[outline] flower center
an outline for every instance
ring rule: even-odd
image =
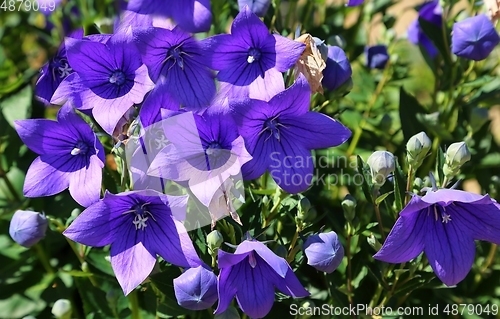
[[[267,119],[264,123],[263,128],[259,134],[259,135],[266,131],[269,131],[270,135],[266,138],[266,142],[269,138],[273,137],[280,142],[281,138],[280,131],[280,127],[285,128],[286,128],[283,124],[279,123],[277,117],[273,117],[275,118]]]
[[[441,217],[441,221],[446,224],[452,220],[450,215],[446,213],[446,209],[444,206],[432,205],[435,219],[435,221],[439,221],[439,217]],[[431,212],[431,207],[429,207],[429,211],[428,216]]]
[[[74,156],[77,155],[81,154],[84,155],[87,153],[88,149],[88,148],[87,144],[81,141],[79,141],[71,151],[70,154]]]
[[[53,61],[52,68],[52,75],[54,80],[56,77],[56,72],[58,72],[58,74],[59,78],[63,79],[69,75],[73,72],[73,70],[70,66],[66,58],[58,58],[60,59],[55,58]]]
[[[206,155],[210,156],[219,154],[222,147],[218,142],[211,142],[207,147],[205,150]]]
[[[122,214],[126,214],[131,213],[135,215],[133,221],[132,221],[134,225],[136,230],[143,230],[149,225],[146,223],[150,217],[152,220],[156,221],[152,213],[147,210],[147,206],[151,203],[143,203],[142,205],[138,204],[134,205],[131,210],[125,212]]]
[[[109,79],[109,82],[118,86],[120,86],[124,84],[126,79],[124,72],[120,70],[115,70],[111,75]]]
[[[183,70],[184,68],[184,63],[182,55],[187,54],[180,49],[180,45],[177,46],[169,49],[167,55],[167,59],[165,60],[168,60],[172,58],[175,61],[173,65],[172,66],[176,64]]]
[[[256,61],[259,61],[261,57],[261,52],[259,49],[255,48],[252,48],[248,51],[247,62],[250,64]]]

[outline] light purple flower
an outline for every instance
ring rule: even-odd
[[[248,6],[253,13],[260,17],[264,17],[266,14],[271,4],[271,0],[238,0],[238,4],[239,8],[240,11],[244,11],[246,6]]]
[[[321,271],[332,273],[340,264],[344,255],[344,249],[340,242],[336,233],[332,231],[331,232],[312,235],[308,237],[304,244],[304,251],[308,260],[307,264]]]
[[[15,122],[15,128],[21,139],[30,149],[39,155],[29,167],[24,184],[24,195],[28,197],[38,197],[55,195],[68,188],[71,195],[79,204],[86,207],[98,200],[100,195],[102,175],[102,169],[104,165],[104,150],[97,137],[85,121],[80,118],[70,106],[66,105],[61,108],[57,116],[57,121],[42,119],[19,120]]]
[[[321,113],[309,111],[310,97],[311,93],[309,85],[305,77],[301,75],[291,87],[273,97],[269,102],[251,99],[235,102],[231,105],[239,132],[245,140],[245,144],[253,159],[242,167],[244,179],[256,179],[269,169],[271,175],[279,186],[289,193],[298,193],[306,190],[312,181],[314,165],[310,150],[337,146],[343,143],[350,137],[351,133],[345,126],[333,119]]]
[[[209,38],[204,41],[208,46],[206,58],[210,61],[211,68],[219,71],[217,78],[221,83],[221,91],[227,93],[229,98],[236,97],[246,97],[267,100],[284,89],[282,73],[293,67],[305,48],[305,44],[297,42],[276,34],[270,34],[268,28],[247,6],[236,17],[231,26],[231,34],[217,35]]]
[[[108,134],[112,134],[121,117],[134,105],[142,102],[146,93],[153,88],[153,84],[148,75],[146,66],[142,63],[138,49],[127,38],[124,34],[114,34],[105,44],[99,41],[83,40],[74,43],[69,47],[67,52],[68,60],[72,66],[75,73],[67,77],[53,96],[52,103],[59,103],[67,98],[77,108],[82,110],[91,109],[93,116],[97,122]]]
[[[156,255],[160,256],[168,262],[181,267],[196,267],[203,264],[196,253],[191,240],[180,220],[185,219],[187,196],[170,196],[151,190],[125,192],[117,194],[106,193],[103,199],[84,210],[63,233],[67,238],[85,245],[96,247],[111,245],[110,254],[112,267],[118,281],[126,295],[145,280],[152,270],[156,262]]]
[[[423,197],[414,195],[409,203],[402,211],[381,249],[373,256],[376,259],[391,263],[401,263],[406,262],[416,257],[424,251],[434,272],[441,281],[449,286],[455,285],[464,279],[472,267],[475,253],[475,245],[474,240],[482,240],[500,244],[500,209],[498,204],[487,195],[483,196],[453,189],[429,190]]]
[[[210,6],[210,0],[128,0],[127,10],[133,11],[142,14],[146,14],[155,16],[170,17],[176,22],[179,27],[188,32],[195,33],[209,31],[211,24],[212,16]]]
[[[211,308],[217,299],[217,278],[213,272],[201,266],[198,267],[189,269],[173,280],[174,291],[178,304],[186,309],[195,310],[201,310]]]
[[[286,260],[276,255],[266,246],[262,243],[254,240],[244,240],[237,248],[234,254],[226,253],[219,249],[218,256],[218,265],[220,270],[218,284],[219,304],[214,314],[218,314],[224,312],[229,306],[235,296],[240,307],[249,317],[257,319],[265,317],[271,309],[274,302],[275,289],[295,298],[305,297],[309,295],[295,275]]]
[[[142,56],[143,61],[147,66],[150,77],[161,88],[157,88],[163,91],[188,110],[199,111],[209,106],[216,90],[213,73],[208,69],[208,63],[205,48],[189,34],[176,27],[172,30],[160,28],[148,28],[134,32],[134,37]]]
[[[485,59],[500,42],[500,38],[493,24],[485,14],[481,14],[476,16],[468,18],[454,24],[452,34],[452,52],[457,56],[477,61]]]
[[[14,241],[23,246],[28,248],[34,245],[44,238],[48,226],[48,222],[46,217],[38,212],[17,210],[12,217],[9,228],[9,234]]]

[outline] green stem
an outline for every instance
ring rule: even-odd
[[[2,178],[4,180],[5,184],[12,195],[17,202],[21,202],[22,200],[15,188],[9,179],[6,172],[0,166],[0,178]]]
[[[129,302],[129,308],[131,311],[131,319],[141,319],[140,309],[138,300],[137,291],[138,290],[133,290],[127,297],[127,298]]]
[[[352,290],[352,272],[351,251],[351,241],[352,235],[351,237],[350,231],[347,235],[347,243],[346,247],[347,251],[347,280],[348,300],[350,305],[354,304],[353,303]],[[348,228],[351,229],[351,227]]]
[[[407,183],[406,187],[406,191],[405,204],[406,204],[410,201],[411,197],[410,194],[412,190],[413,180],[413,167],[410,163],[408,170]]]
[[[294,259],[296,252],[294,248],[296,243],[298,239],[299,232],[300,230],[298,226],[297,225],[296,231],[293,238],[292,239],[289,249],[289,253],[287,257],[287,261],[290,263]]]
[[[49,260],[42,245],[39,243],[33,246],[33,247],[42,265],[48,274],[54,274],[55,272],[53,268],[50,264]]]

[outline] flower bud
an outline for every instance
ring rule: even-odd
[[[355,211],[357,203],[355,198],[351,195],[347,194],[341,204],[343,209],[346,220],[351,221],[354,219],[355,215]]]
[[[237,310],[233,306],[229,306],[225,311],[219,314],[214,315],[214,319],[239,319],[241,318]]]
[[[419,177],[416,177],[413,183],[413,190],[417,192],[420,192],[425,185],[424,180]]]
[[[424,132],[420,132],[409,139],[406,145],[407,151],[407,157],[408,163],[414,167],[414,168],[418,168],[421,164],[423,160],[427,155],[432,146],[432,143],[428,136]]]
[[[51,311],[54,316],[58,319],[70,319],[71,317],[72,310],[70,301],[66,299],[58,299],[54,304]]]
[[[14,213],[11,221],[9,229],[9,233],[13,240],[19,244],[25,247],[30,247],[34,245],[39,241],[44,238],[48,226],[48,222],[46,217],[38,212],[30,211],[25,211],[19,210]]]
[[[309,236],[304,244],[304,251],[310,265],[318,270],[330,273],[334,271],[340,264],[344,255],[344,249],[340,242],[336,233],[332,231],[331,232],[318,234]]]
[[[389,60],[389,56],[386,45],[374,45],[376,46],[366,47],[365,52],[366,64],[368,68],[375,69],[384,69],[386,65]]]
[[[368,244],[373,248],[374,248],[375,251],[379,251],[382,246],[380,243],[373,234],[370,234],[370,235],[367,239]]]
[[[338,89],[348,82],[352,75],[352,69],[349,61],[344,51],[340,47],[334,46],[328,46],[327,51],[326,67],[323,71],[323,76],[322,83],[323,87],[329,90],[333,91]]]
[[[213,272],[208,270],[202,266],[197,266],[199,267],[189,269],[173,280],[174,290],[178,304],[183,307],[190,310],[201,310],[210,308],[216,301],[218,297],[217,290],[217,278]]]
[[[500,38],[493,24],[485,14],[479,14],[479,15],[465,19],[454,24],[452,32],[451,45],[452,52],[459,57],[477,61],[484,60],[500,42]]]
[[[208,234],[206,240],[208,248],[211,252],[215,252],[222,244],[224,239],[223,238],[222,234],[217,230],[214,230]]]
[[[299,202],[299,210],[300,210],[306,214],[308,213],[311,208],[311,204],[309,200],[305,197],[303,197]]]
[[[450,145],[447,150],[445,156],[445,163],[443,169],[445,175],[449,177],[457,174],[461,166],[471,159],[471,155],[469,150],[465,142],[458,142]]]
[[[389,152],[385,151],[376,151],[371,154],[367,161],[367,163],[370,167],[372,177],[372,181],[374,185],[381,186],[384,184],[386,179],[395,169],[395,162],[393,154]]]

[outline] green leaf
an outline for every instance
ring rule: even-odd
[[[32,101],[32,90],[31,86],[27,86],[15,94],[8,97],[0,101],[0,108],[3,115],[9,124],[13,127],[13,122],[16,120],[25,119],[30,116],[30,109]]]
[[[443,150],[440,148],[442,147],[438,147],[436,162],[436,171],[439,182],[444,180],[444,175],[443,168],[445,161],[445,156]]]
[[[422,131],[425,131],[425,127],[417,120],[417,114],[421,113],[425,114],[426,110],[420,105],[416,98],[410,95],[401,87],[400,90],[399,113],[401,123],[401,127],[405,140],[407,140],[414,135]]]
[[[405,200],[406,188],[404,174],[400,166],[398,161],[395,161],[396,167],[394,174],[394,187],[395,201],[397,212],[399,212],[403,209]]]
[[[357,154],[358,173],[362,174],[363,176],[362,189],[365,196],[368,201],[371,202],[373,201],[372,194],[371,189],[370,191],[370,186],[368,183],[369,178],[365,172],[365,166],[362,158],[358,155]]]
[[[375,204],[378,205],[383,201],[391,194],[395,191],[391,191],[386,193],[382,195],[381,195],[375,200]]]

